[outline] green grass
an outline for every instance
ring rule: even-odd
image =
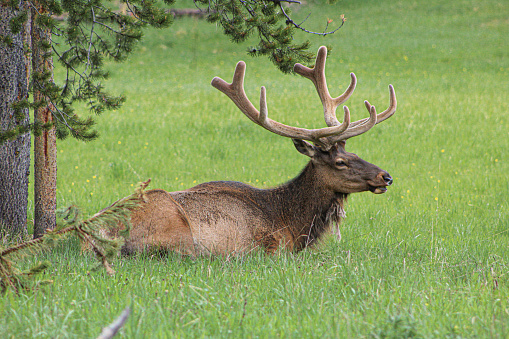
[[[49,258],[55,266],[46,274],[55,283],[23,296],[8,294],[0,300],[0,332],[10,337],[94,337],[128,305],[134,311],[120,333],[126,337],[411,337],[509,337],[509,137],[509,80],[509,51],[507,47],[509,5],[502,1],[434,1],[423,2],[391,1],[340,1],[334,6],[311,5],[310,25],[316,28],[329,17],[347,16],[347,24],[332,37],[311,40],[316,48],[323,43],[334,47],[327,65],[328,84],[332,95],[342,92],[349,81],[349,72],[355,72],[360,82],[348,104],[355,120],[367,116],[362,100],[369,99],[380,111],[388,105],[388,84],[393,83],[399,101],[396,115],[362,136],[349,141],[347,149],[389,171],[396,181],[385,195],[352,194],[342,228],[343,241],[327,238],[319,248],[296,254],[269,256],[260,253],[238,258],[189,258],[141,256],[116,260],[117,275],[111,278],[103,272],[89,272],[94,259],[80,253],[75,243],[34,259]],[[184,18],[165,31],[150,30],[128,63],[108,65],[113,77],[105,85],[128,98],[123,108],[97,119],[101,138],[91,144],[69,140],[59,143],[58,206],[78,204],[88,215],[131,193],[136,182],[152,178],[151,188],[178,190],[209,180],[240,180],[262,188],[277,185],[296,175],[308,160],[295,151],[290,140],[273,135],[247,120],[225,96],[209,85],[215,75],[230,81],[237,60],[247,61],[246,92],[256,102],[260,86],[266,85],[271,118],[288,124],[311,128],[324,126],[321,105],[311,82],[299,77],[282,75],[266,59],[246,57],[244,47],[230,44],[218,28],[197,20]],[[296,14],[305,18],[304,9]]]

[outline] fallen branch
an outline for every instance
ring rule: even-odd
[[[116,335],[116,334],[125,323],[130,313],[130,308],[126,307],[122,312],[120,316],[112,323],[108,326],[104,328],[103,329],[101,333],[97,338],[98,339],[109,339]]]

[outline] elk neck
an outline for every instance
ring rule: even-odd
[[[276,213],[275,217],[280,220],[282,225],[289,227],[294,239],[294,249],[299,250],[315,243],[325,232],[329,230],[333,223],[339,223],[344,215],[343,206],[347,199],[348,194],[335,192],[325,187],[327,187],[316,174],[315,165],[311,160],[298,176],[286,183],[276,188],[269,190],[272,204]]]

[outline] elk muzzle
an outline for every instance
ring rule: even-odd
[[[369,189],[372,193],[377,194],[382,194],[386,192],[387,190],[387,186],[389,186],[393,183],[393,179],[390,175],[390,174],[384,171],[382,171],[376,176],[374,180],[372,180],[368,181]]]

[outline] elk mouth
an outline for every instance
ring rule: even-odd
[[[368,190],[375,194],[382,194],[388,191],[386,186],[373,186],[369,185]]]
[[[391,185],[393,181],[392,177],[386,172],[382,171],[377,175],[375,180],[370,180],[366,183],[368,183],[368,188],[372,193],[377,194],[382,194],[386,192],[387,192],[387,187]]]

